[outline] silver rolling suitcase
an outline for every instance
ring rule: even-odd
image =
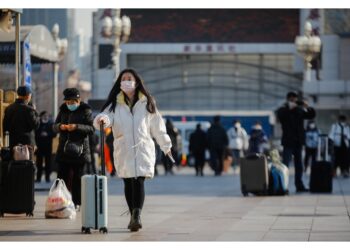
[[[248,193],[252,193],[256,195],[268,195],[269,179],[269,173],[267,161],[265,155],[261,154],[252,154],[240,159],[240,171],[241,189],[243,196],[248,196]]]
[[[102,123],[100,128],[101,150],[101,165],[102,175],[84,175],[82,178],[82,184],[81,191],[82,189],[81,200],[82,233],[89,234],[91,233],[91,229],[99,230],[99,232],[107,233],[108,231],[107,227],[108,213],[108,205],[107,178],[105,175],[104,140],[104,129]]]

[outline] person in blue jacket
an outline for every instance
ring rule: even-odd
[[[307,127],[305,133],[305,150],[304,167],[304,171],[306,172],[311,158],[311,165],[315,164],[316,159],[318,143],[319,135],[320,133],[318,129],[314,120],[310,120],[307,125]]]
[[[249,139],[249,150],[248,148],[249,153],[263,153],[263,144],[267,142],[267,138],[266,134],[263,129],[259,120],[252,126],[252,128],[249,134],[250,138]]]

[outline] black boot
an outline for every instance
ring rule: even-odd
[[[140,217],[141,213],[141,209],[137,208],[135,208],[134,210],[133,208],[130,224],[130,231],[134,232],[140,230],[138,229],[142,228],[141,219]]]

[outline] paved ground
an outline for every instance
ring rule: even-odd
[[[105,235],[95,232],[91,235],[82,235],[80,231],[81,225],[80,212],[75,220],[44,219],[44,205],[47,192],[36,192],[36,204],[34,218],[8,215],[0,220],[0,241],[350,241],[350,179],[338,178],[334,180],[334,193],[329,195],[308,194],[295,194],[294,186],[290,185],[291,195],[283,197],[241,197],[239,175],[231,173],[220,177],[214,177],[208,167],[205,172],[210,176],[200,177],[193,176],[193,169],[183,169],[177,172],[176,176],[160,176],[146,183],[146,199],[142,215],[143,228],[140,232],[131,233],[126,229],[129,219],[129,215],[120,215],[128,209],[123,196],[123,186],[121,181],[115,178],[109,180],[109,233]],[[291,176],[291,184],[295,177]],[[308,183],[308,175],[304,181]]]

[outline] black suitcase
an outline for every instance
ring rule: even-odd
[[[240,158],[240,171],[241,191],[244,196],[248,196],[248,192],[256,195],[268,195],[269,179],[267,159],[266,159],[265,155],[261,154],[251,154],[243,158]]]
[[[35,203],[34,198],[34,178],[35,166],[33,161],[12,161],[8,162],[1,162],[1,173],[0,206],[0,217],[3,217],[5,213],[16,214],[20,214],[24,213],[28,216],[33,216],[33,212]]]
[[[310,185],[310,192],[315,193],[332,193],[332,186],[333,188],[332,181],[333,177],[332,176],[332,164],[329,158],[328,150],[329,144],[328,139],[328,135],[320,135],[319,140],[317,157],[316,161],[312,164],[311,168]],[[322,146],[322,140],[324,140],[324,147],[325,149],[323,154],[325,156],[321,158]]]

